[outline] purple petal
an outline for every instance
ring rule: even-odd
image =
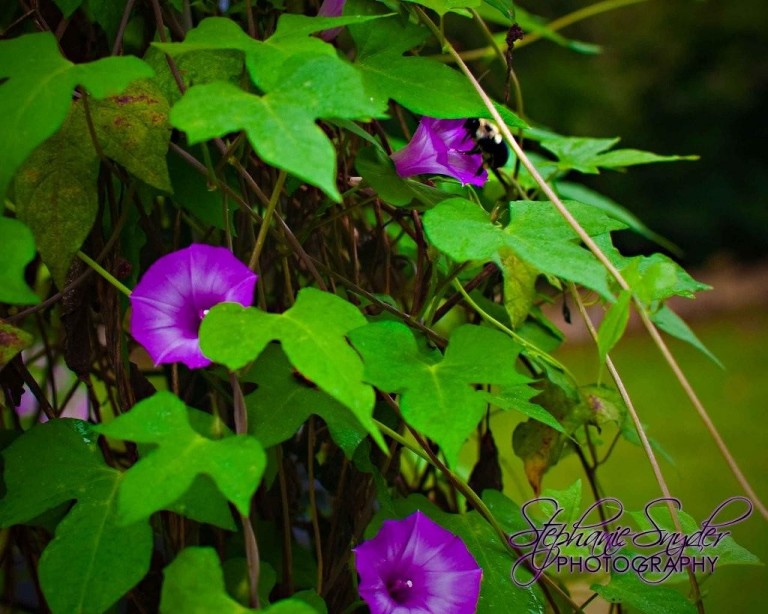
[[[451,149],[455,149],[463,151],[470,150],[475,146],[470,134],[464,126],[466,121],[465,119],[437,119],[424,117],[421,121],[430,120],[432,129],[444,143],[447,148]]]
[[[484,185],[487,180],[487,173],[483,167],[483,153],[469,153],[474,147],[474,143],[464,126],[465,119],[437,119],[423,116],[419,125],[410,142],[404,148],[392,154],[398,176],[407,177],[422,174],[441,174],[456,178],[463,184]]]
[[[464,614],[476,611],[482,574],[482,570],[459,538],[418,511],[406,519],[385,521],[377,535],[355,549],[355,562],[360,578],[359,593],[368,604],[373,614],[426,614],[437,612],[448,614]]]
[[[343,10],[346,0],[323,0],[323,1],[318,11],[318,16],[325,17],[338,17],[342,16]],[[320,37],[327,42],[328,42],[336,38],[343,28],[339,27],[323,31],[320,33]]]
[[[327,17],[338,17],[342,15],[343,10],[346,0],[323,0],[323,1],[318,11],[318,16]]]
[[[162,257],[148,268],[131,295],[132,312],[131,335],[147,349],[155,364],[181,362],[193,369],[208,366],[212,362],[202,354],[199,345],[198,333],[201,320],[210,308],[221,302],[234,302],[249,307],[253,301],[253,292],[257,276],[225,248],[195,244]]]
[[[446,169],[445,165],[439,162],[438,158],[446,155],[448,149],[445,143],[441,141],[429,123],[423,118],[411,140],[405,147],[392,154],[391,158],[394,162],[397,173],[402,177],[407,177],[420,174],[435,173],[443,174]]]
[[[488,181],[488,174],[484,167],[482,154],[468,154],[454,150],[448,151],[448,159],[446,164],[451,170],[450,175],[457,179],[463,184],[469,184],[481,187]]]

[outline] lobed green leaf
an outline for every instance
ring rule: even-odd
[[[489,400],[495,405],[506,410],[513,409],[561,433],[565,433],[565,429],[552,414],[540,405],[529,401],[534,397],[540,394],[541,390],[534,388],[527,384],[520,384],[522,385],[507,388],[502,391],[489,395]]]
[[[248,423],[249,432],[267,448],[282,442],[293,436],[301,425],[313,414],[320,416],[326,423],[333,439],[350,459],[358,445],[362,442],[372,424],[365,428],[349,409],[310,383],[297,377],[283,351],[275,344],[269,344],[242,380],[258,384],[257,390],[246,397],[249,418]]]
[[[396,392],[401,395],[400,406],[405,420],[412,426],[432,439],[440,446],[449,464],[455,465],[461,445],[477,425],[487,408],[487,399],[484,392],[475,389],[475,384],[491,384],[504,387],[517,385],[529,381],[514,369],[520,347],[504,334],[493,329],[466,324],[454,330],[442,360],[420,352],[410,329],[398,322],[385,321],[368,325],[350,332],[350,339],[365,361],[365,379],[385,392]]]
[[[414,2],[434,11],[442,17],[446,14],[451,12],[468,17],[472,16],[466,9],[479,7],[482,3],[481,0],[417,0],[404,0],[408,2]]]
[[[547,202],[531,201],[510,202],[510,224],[504,229],[493,224],[485,211],[467,199],[455,198],[446,200],[424,215],[425,230],[431,242],[439,249],[458,262],[469,260],[492,260],[499,265],[507,250],[511,250],[521,260],[540,272],[573,281],[595,290],[608,300],[613,301],[613,295],[608,285],[605,268],[590,252],[576,244],[576,234]],[[603,233],[625,227],[622,223],[587,205],[567,200],[566,205],[589,234]]]
[[[122,522],[126,524],[148,518],[155,512],[169,507],[187,491],[199,475],[209,476],[223,495],[245,516],[249,513],[251,499],[261,480],[266,464],[266,456],[258,440],[246,435],[229,436],[219,440],[211,440],[198,433],[192,426],[193,417],[198,411],[188,407],[172,393],[159,392],[134,406],[131,411],[106,424],[98,425],[94,430],[105,435],[141,443],[149,443],[158,445],[127,471],[120,488],[119,509]]]
[[[240,130],[244,130],[258,155],[266,162],[291,173],[309,183],[318,186],[336,201],[341,200],[336,185],[336,159],[333,145],[314,121],[321,117],[365,118],[380,115],[380,108],[372,103],[363,90],[359,75],[350,65],[327,56],[312,57],[301,56],[289,58],[282,69],[288,76],[264,97],[250,94],[231,84],[222,82],[192,87],[172,109],[171,120],[174,126],[185,131],[192,144]]]
[[[716,364],[722,368],[724,367],[720,360],[704,345],[698,337],[682,319],[670,307],[664,306],[651,316],[652,321],[663,331],[679,339],[688,343],[700,351],[712,360]]]
[[[375,101],[384,104],[391,98],[416,113],[432,117],[449,118],[488,117],[488,111],[479,96],[464,75],[440,62],[423,57],[402,55],[424,41],[429,35],[428,29],[410,24],[406,19],[398,17],[387,17],[374,23],[369,22],[348,26],[357,47],[356,66],[360,70],[366,91]],[[383,17],[385,9],[372,3],[353,2],[349,0],[345,10],[363,14],[372,13]],[[527,126],[524,122],[505,107],[497,104],[497,109],[510,128]]]
[[[225,365],[232,370],[241,368],[256,358],[271,341],[280,341],[284,352],[295,368],[307,379],[336,400],[346,406],[379,444],[383,446],[383,440],[371,417],[374,403],[374,394],[371,387],[363,383],[363,365],[359,357],[347,342],[345,337],[349,331],[364,325],[366,320],[356,307],[334,295],[311,288],[300,290],[295,304],[282,315],[267,314],[255,308],[244,308],[238,305],[226,304],[215,306],[203,321],[200,331],[201,350],[212,360]]]
[[[623,223],[633,231],[663,247],[673,253],[680,254],[680,249],[670,241],[649,228],[636,216],[619,204],[604,195],[594,191],[580,184],[564,181],[560,181],[555,186],[558,193],[562,198],[578,201],[597,208]]]
[[[645,614],[694,614],[697,610],[679,591],[666,586],[647,584],[631,573],[611,575],[611,581],[606,585],[594,584],[589,587],[610,603],[621,603]]]
[[[58,505],[76,499],[77,503],[59,524],[54,538],[43,552],[39,567],[40,582],[48,605],[54,613],[65,614],[84,611],[99,612],[106,610],[135,585],[148,572],[152,548],[152,531],[146,520],[123,525],[118,518],[118,492],[125,476],[105,464],[89,424],[78,420],[58,419],[34,427],[20,437],[3,452],[5,463],[4,477],[7,493],[0,507],[0,525],[5,527],[29,521]]]
[[[574,170],[588,174],[598,174],[600,168],[616,169],[634,165],[685,160],[697,160],[699,156],[660,155],[633,149],[626,149],[607,151],[619,142],[620,138],[606,138],[564,137],[559,136],[542,139],[541,146],[554,154],[558,159],[558,167],[562,170]]]

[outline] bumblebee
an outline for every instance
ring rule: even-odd
[[[464,122],[464,127],[468,135],[475,143],[475,147],[467,153],[482,153],[483,157],[484,163],[494,171],[505,165],[509,158],[509,149],[496,125],[487,120],[478,118],[469,118]],[[478,168],[477,174],[482,173],[483,167]]]

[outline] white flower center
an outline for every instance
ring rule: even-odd
[[[397,578],[387,586],[388,592],[394,601],[401,605],[406,604],[411,596],[411,592],[414,587],[414,582],[410,579],[405,579]]]

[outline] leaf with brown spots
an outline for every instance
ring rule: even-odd
[[[97,136],[105,155],[122,165],[132,174],[147,184],[166,192],[172,192],[166,159],[172,129],[168,122],[169,104],[159,87],[149,80],[142,80],[134,83],[122,94],[99,101],[91,101],[90,107]]]
[[[35,149],[55,133],[63,124],[71,106],[73,89],[80,84],[94,98],[101,98],[121,92],[131,81],[152,76],[153,70],[138,58],[129,56],[103,58],[86,64],[74,64],[61,55],[56,38],[51,32],[42,32],[0,41],[0,167],[0,211],[3,207],[2,198],[10,181],[21,165]]]
[[[565,440],[561,433],[544,424],[534,420],[529,420],[524,423],[519,424],[515,429],[512,440],[515,454],[523,460],[526,476],[536,496],[540,494],[542,481],[544,473],[558,462],[564,446]]]
[[[531,419],[516,426],[512,439],[514,453],[523,460],[525,473],[536,495],[540,494],[543,475],[561,459],[568,436],[535,419]],[[571,434],[592,418],[592,411],[581,398],[571,399],[564,390],[549,381],[545,381],[543,392],[534,398],[535,403],[544,408],[561,423],[567,433]]]
[[[88,235],[96,217],[98,206],[96,183],[100,161],[90,139],[82,105],[72,105],[68,117],[60,131],[35,150],[16,175],[15,186],[17,201],[17,217],[31,229],[43,261],[48,267],[58,287],[63,288],[71,261]]]
[[[32,344],[34,338],[29,333],[4,322],[0,322],[0,368],[4,367],[15,355]]]
[[[624,423],[627,412],[626,405],[617,390],[598,384],[587,386],[581,386],[580,391],[592,413],[592,421],[599,425],[611,422],[619,426]]]

